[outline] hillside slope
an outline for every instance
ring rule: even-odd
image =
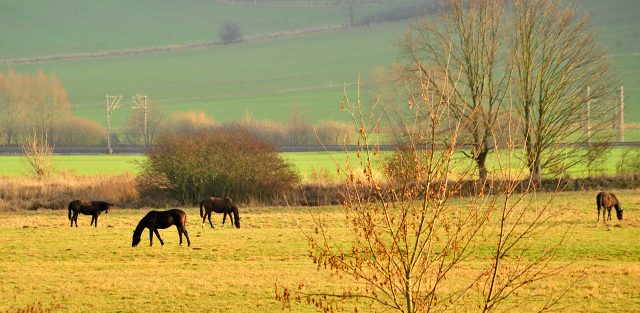
[[[396,38],[408,27],[405,21],[363,28],[315,33],[286,38],[147,54],[7,65],[0,66],[0,72],[10,67],[19,72],[35,74],[41,68],[47,73],[55,72],[65,86],[74,107],[74,114],[94,119],[105,125],[104,98],[105,94],[122,94],[124,106],[112,115],[112,126],[116,129],[123,127],[130,112],[131,96],[139,93],[161,103],[169,112],[193,110],[208,112],[219,122],[237,120],[249,114],[255,119],[285,120],[292,104],[306,108],[310,123],[325,119],[348,119],[339,108],[343,93],[343,83],[349,84],[348,92],[355,98],[355,84],[359,74],[365,82],[371,71],[379,66],[390,66],[397,58]],[[240,23],[246,36],[346,24],[349,19],[344,7],[263,7],[226,5],[202,0],[177,1],[173,0],[110,1],[106,2],[94,0],[38,1],[33,0],[17,1],[0,0],[0,27],[13,31],[0,33],[0,60],[33,58],[63,54],[94,53],[213,41],[217,40],[217,27],[224,19],[234,19]],[[640,0],[618,0],[610,2],[591,0],[576,0],[572,3],[591,13],[595,26],[600,30],[603,44],[607,46],[624,76],[626,122],[640,122],[640,23],[635,16],[640,10]],[[359,16],[380,9],[373,6],[359,9]]]

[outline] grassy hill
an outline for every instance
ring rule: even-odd
[[[371,70],[379,66],[389,66],[397,59],[398,51],[394,44],[395,39],[408,27],[405,21],[364,28],[320,32],[285,38],[136,55],[7,65],[0,66],[0,72],[10,66],[18,72],[35,74],[41,68],[47,73],[55,72],[65,86],[74,107],[74,115],[88,117],[106,125],[104,95],[123,94],[122,107],[112,114],[112,128],[117,129],[123,126],[130,113],[131,95],[145,94],[162,104],[169,112],[193,110],[208,112],[219,123],[239,119],[248,113],[255,119],[285,120],[291,105],[298,105],[306,109],[311,123],[326,119],[347,119],[339,108],[343,93],[343,83],[349,84],[350,97],[355,98],[355,83],[360,72],[363,81],[367,80]],[[185,2],[163,0],[159,1],[18,1],[0,1],[0,27],[15,31],[0,33],[0,60],[33,58],[64,54],[93,53],[217,41],[217,26],[227,19],[237,20],[247,36],[347,24],[350,20],[344,7],[326,6],[269,7],[228,5],[206,1],[193,0]],[[633,0],[618,0],[613,3],[591,0],[575,0],[574,4],[591,13],[595,25],[601,32],[603,45],[607,45],[625,77],[626,122],[640,122],[640,23],[633,17],[640,9],[640,2]],[[359,18],[368,12],[379,10],[379,5],[359,9]]]

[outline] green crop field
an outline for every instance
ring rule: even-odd
[[[53,155],[52,163],[58,173],[62,173],[83,176],[93,176],[100,175],[104,176],[117,175],[128,173],[137,174],[140,170],[138,163],[146,158],[142,155]],[[288,152],[280,154],[283,158],[294,165],[301,176],[303,182],[311,182],[319,179],[332,180],[338,178],[336,170],[336,162],[343,167],[348,155],[344,152]],[[0,176],[14,177],[27,175],[28,173],[24,158],[20,156],[0,156]],[[604,165],[600,165],[598,174],[616,175],[616,165],[620,160],[625,149],[636,152],[637,148],[629,148],[617,147],[611,149]],[[588,172],[584,164],[579,164],[566,171],[573,178],[588,176]],[[471,161],[461,153],[457,154],[459,166],[466,166]],[[520,152],[514,152],[513,161],[514,166],[519,166]],[[489,170],[498,166],[492,155],[488,160]],[[350,159],[354,160],[356,156],[352,154]],[[520,169],[525,171],[524,166]],[[506,158],[503,153],[502,158]]]
[[[202,228],[196,208],[187,208],[187,227],[192,247],[178,246],[178,235],[174,228],[159,231],[166,245],[162,248],[155,237],[153,247],[148,247],[148,230],[143,231],[141,246],[131,248],[132,230],[147,211],[115,209],[100,216],[98,228],[89,227],[90,217],[80,215],[78,228],[69,228],[67,212],[46,210],[13,212],[0,212],[0,310],[13,312],[39,302],[46,308],[53,307],[53,312],[140,312],[281,312],[283,306],[275,301],[274,283],[292,287],[301,283],[316,290],[339,291],[339,287],[354,286],[350,277],[330,277],[326,270],[318,270],[309,257],[308,247],[302,233],[312,230],[311,212],[304,208],[253,208],[241,207],[242,229],[220,228],[221,216],[214,216],[216,229]],[[640,306],[640,242],[632,239],[640,236],[639,197],[636,191],[616,191],[625,209],[624,221],[596,222],[595,195],[591,192],[569,192],[558,195],[551,204],[562,213],[548,221],[543,240],[539,240],[533,250],[542,249],[546,242],[557,240],[568,228],[570,234],[553,265],[571,264],[568,269],[543,285],[546,290],[554,290],[572,282],[576,282],[559,305],[563,312],[631,312]],[[340,209],[328,207],[324,215],[337,243],[347,244],[348,233]],[[312,307],[293,306],[293,312],[315,312]],[[473,268],[475,264],[472,258],[460,267]],[[450,205],[464,205],[465,201],[453,199]],[[543,202],[549,195],[541,194],[538,199]],[[455,281],[455,274],[447,278]],[[517,312],[527,312],[525,307]]]
[[[406,21],[367,27],[317,33],[285,38],[148,54],[8,65],[0,66],[0,71],[5,71],[9,66],[19,72],[34,74],[40,69],[50,75],[53,71],[62,80],[73,106],[73,115],[91,118],[106,125],[104,95],[123,95],[122,107],[114,112],[111,119],[114,130],[122,129],[131,113],[131,96],[144,93],[171,112],[194,110],[207,112],[218,122],[238,120],[249,114],[253,119],[286,120],[290,106],[297,105],[305,109],[311,124],[326,119],[344,120],[348,118],[338,107],[343,95],[343,83],[347,83],[350,98],[355,100],[357,76],[361,74],[364,91],[371,71],[380,66],[391,66],[399,56],[394,43],[407,27]],[[127,1],[99,2],[48,2],[41,6],[29,1],[0,1],[0,28],[14,30],[0,35],[0,60],[74,53],[91,53],[214,41],[219,23],[226,18],[237,19],[243,28],[245,36],[345,24],[349,21],[345,9],[338,7],[260,7],[224,5],[206,1],[191,1],[187,3],[166,0],[159,2],[137,2],[133,4]],[[621,71],[625,88],[626,122],[640,122],[640,70],[640,45],[639,24],[634,16],[640,8],[640,1],[620,0],[612,4],[603,1],[581,0],[572,2],[592,15],[593,23]],[[378,9],[374,5],[358,12],[360,16]]]

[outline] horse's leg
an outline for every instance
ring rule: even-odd
[[[204,229],[204,226],[207,216],[206,212],[203,216],[202,225],[202,229]]]
[[[232,226],[230,227],[234,228],[235,222],[234,224],[234,220],[231,212],[228,213],[228,214],[230,221],[230,222]]]
[[[226,212],[223,212],[223,216],[222,227],[223,229],[226,221],[226,219],[228,212],[224,211]]]
[[[183,232],[186,238],[188,243],[188,247],[190,247],[190,240],[188,236],[188,234],[186,228],[187,227],[183,227]]]
[[[154,231],[150,228],[149,227],[150,242],[150,247],[152,246],[153,232]]]
[[[214,228],[213,223],[212,225],[211,216],[212,212],[209,212],[207,213],[209,224],[210,222],[211,228]]]
[[[154,231],[158,239],[161,243],[162,247],[164,247],[164,243],[160,236],[158,231],[156,227],[154,230]]]
[[[608,215],[608,220],[611,221],[611,207],[609,207],[608,209],[607,207]]]
[[[96,218],[96,216],[94,215],[92,215],[92,218],[90,226],[93,226],[94,222],[94,221]],[[96,224],[97,226],[97,222],[96,220]]]
[[[77,223],[78,213],[76,212],[74,212],[73,221],[74,219],[76,227],[78,227]]]
[[[177,230],[179,234],[180,241],[179,246],[182,246],[182,229],[178,226],[176,225]]]

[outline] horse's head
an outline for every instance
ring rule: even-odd
[[[616,207],[616,213],[618,220],[623,220],[623,209],[620,207]]]
[[[105,214],[108,213],[111,207],[114,206],[114,203],[107,203],[107,207],[105,211]]]
[[[140,235],[136,235],[135,230],[134,232],[132,244],[132,247],[135,247],[140,243],[141,239]]]
[[[240,225],[240,220],[238,208],[236,204],[232,202],[230,202],[230,208],[234,215],[234,223],[236,227],[237,228],[241,228]]]

